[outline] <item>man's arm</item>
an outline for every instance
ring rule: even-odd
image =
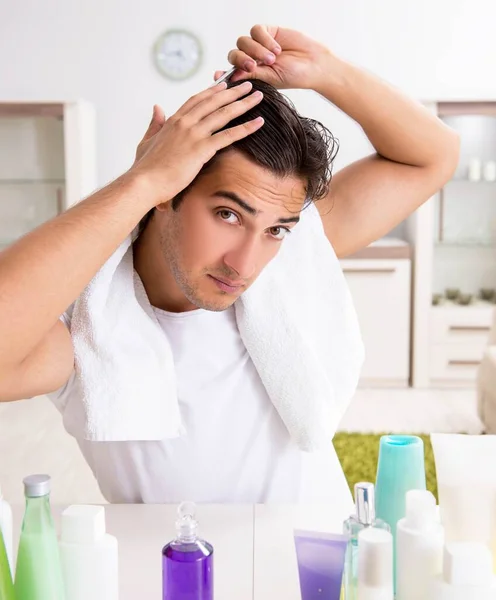
[[[334,175],[328,196],[317,203],[327,235],[339,257],[350,255],[390,231],[428,199],[450,179],[457,167],[459,152],[459,136],[424,107],[374,76],[329,54],[327,59],[328,71],[322,75],[317,91],[360,124],[377,153],[351,164]]]
[[[59,316],[74,302],[97,271],[135,227],[143,216],[159,204],[167,202],[191,183],[204,165],[220,150],[256,131],[263,123],[256,120],[217,133],[233,119],[253,108],[262,98],[250,93],[251,85],[228,90],[222,84],[193,96],[170,119],[159,125],[157,133],[145,137],[140,145],[137,160],[130,170],[109,185],[61,215],[37,228],[0,253],[0,401],[9,401],[52,391],[67,381],[73,366],[72,340],[66,328],[59,320]],[[148,134],[155,124],[152,120]]]

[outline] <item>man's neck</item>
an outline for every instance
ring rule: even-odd
[[[171,312],[185,312],[197,308],[185,298],[165,260],[161,249],[160,234],[152,219],[133,245],[133,254],[134,268],[141,279],[151,305],[157,308]]]

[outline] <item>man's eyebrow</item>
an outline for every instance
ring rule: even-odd
[[[246,212],[251,215],[257,216],[260,212],[244,200],[239,197],[236,193],[222,190],[214,192],[213,196],[225,198],[230,200],[236,204],[242,209]],[[293,217],[282,217],[277,220],[277,223],[286,224],[293,223],[297,223],[301,220],[299,216],[295,216]]]

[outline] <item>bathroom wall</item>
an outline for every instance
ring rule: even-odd
[[[376,72],[420,99],[492,98],[496,96],[495,58],[496,40],[493,30],[496,19],[496,2],[492,0],[352,0],[300,0],[254,0],[244,3],[221,0],[200,1],[142,0],[138,3],[109,0],[43,0],[0,0],[0,100],[69,100],[83,98],[93,102],[97,108],[99,183],[103,184],[127,168],[132,160],[135,147],[149,120],[153,103],[161,103],[169,115],[188,97],[209,84],[214,70],[226,66],[226,55],[239,35],[247,34],[252,24],[267,22],[300,29],[328,44],[335,52]],[[206,49],[204,67],[194,78],[184,83],[170,83],[155,72],[150,53],[153,42],[164,29],[177,26],[190,28],[201,36]],[[341,152],[337,162],[338,167],[368,152],[369,147],[359,128],[313,93],[300,92],[292,94],[300,110],[325,122],[341,140]]]

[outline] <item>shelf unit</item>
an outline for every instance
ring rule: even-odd
[[[95,123],[93,106],[85,101],[69,102],[0,102],[0,248],[5,247],[38,225],[58,214],[92,192],[96,187]]]
[[[483,288],[496,289],[496,181],[470,181],[468,177],[470,161],[475,159],[482,164],[496,161],[496,101],[451,101],[425,103],[429,108],[461,134],[461,155],[458,169],[452,180],[409,219],[408,226],[414,241],[414,261],[412,331],[412,385],[419,388],[434,387],[469,387],[474,385],[478,368],[486,345],[494,314],[495,304],[479,300],[479,290]],[[459,289],[461,293],[472,296],[473,300],[466,306],[445,300],[433,307],[433,295],[444,294],[447,288]]]

